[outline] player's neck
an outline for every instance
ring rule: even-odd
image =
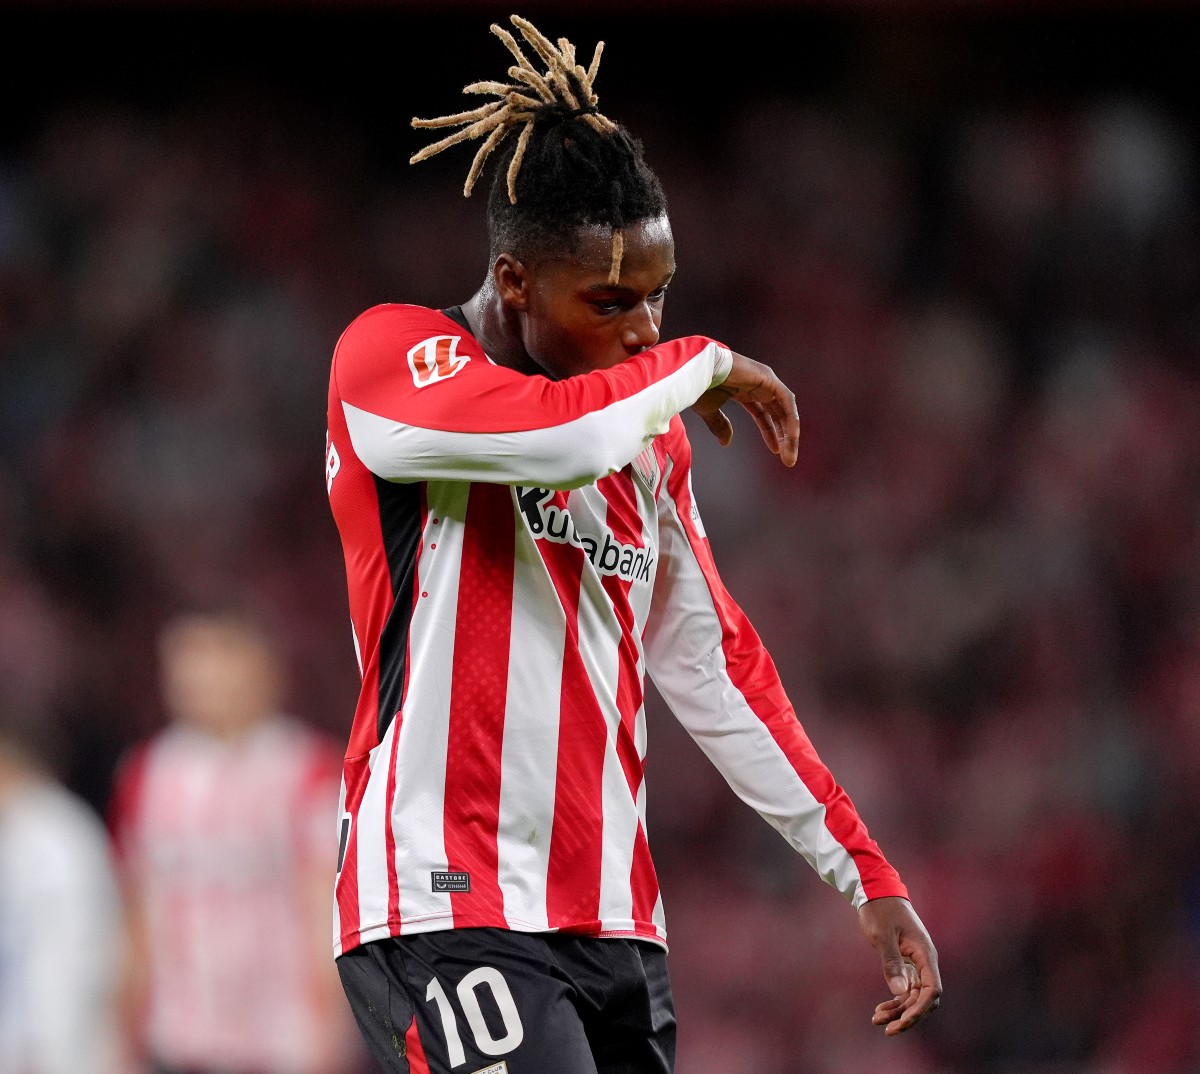
[[[485,284],[461,308],[473,334],[489,357],[498,364],[529,375],[543,372],[526,353],[512,312],[507,308],[494,288]]]

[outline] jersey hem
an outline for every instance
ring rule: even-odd
[[[342,935],[333,945],[333,953],[335,958],[369,942],[430,932],[470,928],[500,928],[515,932],[534,934],[542,933],[549,934],[561,933],[585,937],[633,939],[649,942],[669,951],[666,935],[655,928],[645,932],[636,928],[603,928],[597,931],[575,929],[570,926],[552,926],[522,921],[498,921],[488,920],[455,922],[452,915],[438,914],[404,920],[399,928],[386,922],[370,925]]]

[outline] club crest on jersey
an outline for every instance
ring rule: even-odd
[[[653,448],[649,446],[633,460],[632,465],[634,472],[642,478],[648,488],[653,492],[659,473],[657,461]]]
[[[419,388],[455,376],[470,360],[470,356],[457,353],[457,346],[462,336],[434,336],[423,341],[409,350],[407,356],[414,383]]]
[[[533,487],[515,486],[514,491],[518,507],[533,538],[560,544],[572,544],[583,549],[588,558],[600,574],[616,576],[627,582],[649,582],[655,558],[650,548],[620,542],[606,526],[600,538],[579,532],[569,511],[549,502],[554,496],[553,490]]]

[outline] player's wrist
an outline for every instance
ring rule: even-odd
[[[715,387],[723,383],[728,377],[732,371],[734,362],[734,356],[731,349],[718,342],[714,341],[714,364],[713,377],[710,383],[710,387]]]

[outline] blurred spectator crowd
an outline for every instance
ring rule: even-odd
[[[653,698],[648,784],[651,833],[664,885],[681,1027],[679,1074],[1191,1074],[1200,1068],[1200,1032],[1191,1007],[1200,979],[1200,183],[1195,135],[1167,108],[1133,95],[963,109],[919,138],[873,109],[773,95],[746,98],[691,139],[660,118],[617,113],[640,133],[669,194],[680,269],[668,302],[664,333],[705,332],[773,365],[798,393],[805,438],[797,470],[783,471],[744,422],[727,450],[688,420],[697,454],[697,497],[726,582],[770,647],[812,738],[905,878],[939,948],[947,992],[940,1013],[917,1033],[886,1042],[868,1021],[886,986],[846,907],[720,781]],[[468,298],[486,267],[481,200],[460,197],[467,159],[398,172],[376,167],[361,134],[274,96],[240,94],[163,113],[79,103],[59,108],[0,167],[0,700],[44,713],[64,781],[103,813],[125,748],[163,723],[153,640],[169,607],[231,590],[252,594],[272,621],[290,670],[289,710],[340,737],[348,726],[357,686],[339,547],[325,501],[322,464],[327,363],[339,332],[360,309],[388,299],[446,305]],[[736,937],[709,934],[716,908],[733,900],[747,925]]]

